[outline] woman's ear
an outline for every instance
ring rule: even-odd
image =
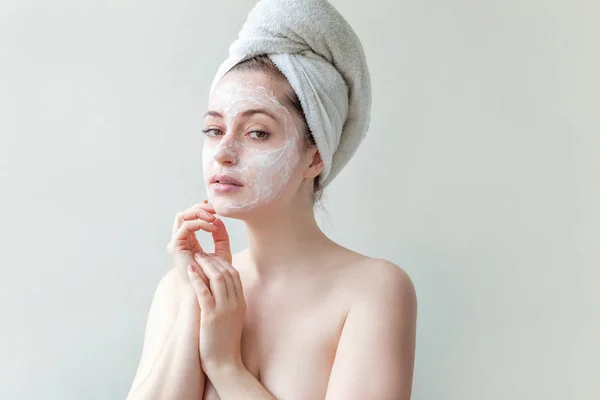
[[[323,169],[324,165],[319,152],[318,151],[317,146],[314,145],[309,148],[308,152],[307,157],[310,161],[310,163],[305,170],[304,177],[308,179],[312,179],[316,177],[320,174]]]

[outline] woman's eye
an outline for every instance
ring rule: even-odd
[[[268,138],[270,134],[266,132],[262,131],[252,131],[249,133],[252,138],[256,140],[264,140]]]
[[[214,137],[219,136],[222,131],[220,129],[216,128],[207,128],[202,130],[206,135],[210,137]]]

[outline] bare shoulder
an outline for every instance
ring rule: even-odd
[[[358,268],[362,268],[362,272],[369,283],[373,285],[372,289],[390,291],[415,292],[414,286],[410,277],[401,267],[389,261],[382,259],[377,259],[369,258],[362,263]]]
[[[353,302],[365,303],[363,302],[374,303],[389,302],[394,303],[401,302],[406,305],[416,305],[416,291],[412,280],[405,270],[399,266],[387,260],[368,257],[355,252],[349,251],[348,263],[345,263],[344,270],[346,286],[352,293]]]
[[[341,287],[348,307],[327,390],[328,398],[343,399],[392,399],[410,399],[414,361],[416,329],[416,298],[415,289],[409,276],[402,268],[386,260],[369,258],[354,252],[340,267],[338,277],[343,277]]]

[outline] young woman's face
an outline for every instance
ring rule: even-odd
[[[290,182],[298,182],[301,178],[300,163],[302,158],[303,140],[301,119],[283,104],[285,89],[290,90],[287,82],[278,82],[261,72],[239,72],[235,71],[224,76],[213,91],[205,118],[205,137],[203,149],[203,167],[206,189],[211,203],[219,215],[234,216],[242,212],[271,204],[282,196]]]

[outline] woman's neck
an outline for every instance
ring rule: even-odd
[[[269,277],[273,277],[282,273],[287,275],[291,272],[302,272],[311,266],[311,261],[316,260],[315,256],[328,248],[333,248],[336,244],[326,236],[317,224],[312,207],[306,207],[292,212],[270,213],[268,217],[258,218],[251,221],[245,221],[247,230],[248,240],[247,261],[256,278],[260,280]]]

